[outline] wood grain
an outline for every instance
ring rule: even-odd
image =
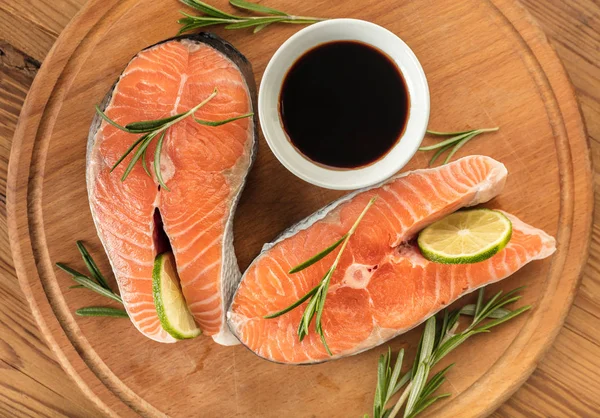
[[[84,398],[74,383],[66,376],[40,334],[30,310],[16,279],[8,243],[5,204],[7,167],[10,148],[10,139],[15,128],[19,111],[23,103],[28,88],[39,66],[38,62],[16,50],[5,42],[0,42],[0,154],[0,195],[2,199],[0,209],[0,288],[0,296],[2,303],[0,314],[0,416],[61,415],[84,416],[93,411],[90,401]]]
[[[517,395],[498,411],[499,416],[555,416],[570,415],[569,411],[583,416],[597,413],[597,401],[592,397],[599,387],[597,378],[598,374],[592,372],[586,373],[585,370],[595,370],[594,356],[598,353],[598,342],[588,318],[598,317],[597,308],[598,287],[593,284],[586,288],[585,283],[592,279],[594,270],[591,275],[586,275],[580,294],[585,293],[582,309],[570,329],[568,319],[567,326],[557,341],[555,347],[546,358],[539,370]],[[532,9],[538,7],[543,18],[545,13],[556,13],[562,18],[567,19],[568,25],[563,20],[564,28],[573,28],[573,22],[569,20],[573,15],[577,21],[592,11],[597,12],[588,2],[574,2],[568,6],[558,4],[559,11],[545,7],[546,2],[532,3]],[[597,48],[593,36],[594,32],[592,27],[590,43],[584,44],[588,49],[570,46],[582,54],[589,53],[587,59],[594,63],[598,63]],[[565,361],[577,353],[581,356],[581,350],[585,353],[583,365],[579,366]],[[597,81],[598,73],[590,72],[585,74],[588,82]],[[556,34],[561,35],[561,20],[555,15],[550,23],[558,21]],[[575,330],[566,337],[567,344],[560,345],[561,340],[568,329]],[[593,264],[596,241],[592,247],[592,256],[588,265],[588,272]],[[553,353],[559,350],[561,354],[552,363]],[[576,400],[582,396],[586,396],[584,405]],[[546,364],[549,364],[547,371],[539,375]],[[597,102],[589,107],[593,110],[598,108]],[[571,370],[564,366],[572,364],[575,369]],[[583,85],[583,91],[594,90]],[[587,116],[585,103],[582,99],[583,109]],[[578,306],[577,304],[570,315],[573,316]],[[576,366],[581,367],[583,371],[576,372]],[[572,65],[576,66],[577,60],[572,60]],[[588,341],[589,344],[582,343],[581,339]],[[590,23],[595,23],[594,19],[590,17]],[[589,128],[593,140],[593,129]],[[526,394],[519,400],[520,393]],[[525,392],[529,387],[533,388],[529,392]],[[585,379],[576,379],[583,375]],[[574,340],[573,345],[567,342]],[[531,400],[539,399],[538,403]],[[27,39],[20,41],[27,43]],[[570,384],[575,385],[572,390]],[[594,159],[598,156],[594,153]],[[546,382],[550,382],[546,388]]]

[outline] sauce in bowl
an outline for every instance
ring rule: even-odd
[[[367,166],[382,158],[396,145],[403,133],[409,117],[410,100],[406,83],[397,66],[387,54],[372,46],[356,41],[335,41],[322,44],[312,48],[295,61],[285,76],[279,98],[279,111],[282,125],[290,141],[299,152],[314,163],[340,169],[349,169]]]

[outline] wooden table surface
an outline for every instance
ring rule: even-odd
[[[22,104],[38,68],[62,29],[84,4],[86,0],[0,0],[0,416],[75,416],[90,417],[101,415],[62,370],[37,328],[14,272],[7,235],[5,202],[6,180],[12,138]],[[590,255],[574,305],[559,336],[530,379],[495,413],[493,417],[600,417],[600,333],[597,328],[600,322],[600,214],[595,213]],[[598,192],[600,161],[600,2],[596,0],[523,0],[524,4],[540,23],[561,57],[574,84],[587,125],[592,156],[596,170],[595,188]]]

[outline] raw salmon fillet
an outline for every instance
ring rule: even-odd
[[[268,244],[247,270],[234,297],[228,316],[230,327],[243,344],[265,359],[285,363],[313,363],[355,354],[378,345],[416,326],[461,296],[480,287],[507,277],[529,262],[549,256],[556,249],[553,238],[507,214],[513,223],[512,239],[505,249],[486,261],[467,265],[448,265],[432,263],[425,259],[412,239],[419,230],[462,207],[471,206],[490,200],[502,190],[507,173],[504,165],[488,157],[472,156],[438,168],[413,171],[399,176],[378,187],[355,193],[343,198],[301,222],[272,244]],[[298,342],[297,328],[307,302],[295,310],[273,319],[263,319],[265,315],[276,312],[290,305],[319,283],[337,255],[337,250],[309,268],[290,276],[288,271],[337,240],[348,231],[368,202],[374,196],[379,197],[363,219],[350,241],[332,278],[323,313],[322,323],[333,357],[328,356],[312,322],[309,335]]]
[[[170,190],[160,189],[153,168],[156,139],[147,150],[148,164],[152,177],[148,176],[139,162],[123,183],[121,177],[130,160],[130,156],[111,173],[110,168],[139,136],[119,130],[96,117],[92,126],[88,143],[87,180],[90,206],[97,230],[111,263],[126,309],[134,325],[146,336],[159,342],[175,342],[162,328],[155,309],[152,291],[152,269],[155,256],[166,249],[160,238],[163,228],[174,253],[183,293],[189,308],[203,332],[223,344],[237,343],[225,324],[225,308],[229,303],[240,276],[233,247],[232,217],[255,152],[255,121],[248,118],[217,127],[202,126],[188,118],[172,126],[165,136],[160,160],[163,179]],[[195,114],[198,119],[221,120],[251,112],[255,86],[250,64],[231,45],[213,35],[200,34],[172,39],[143,50],[132,59],[103,103],[106,115],[121,125],[136,121],[159,119],[187,111],[205,99],[217,88],[219,94]]]

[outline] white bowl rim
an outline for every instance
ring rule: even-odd
[[[275,53],[267,65],[260,85],[258,103],[259,119],[264,136],[272,152],[287,169],[303,180],[320,187],[339,190],[349,190],[367,187],[377,184],[391,177],[407,164],[417,151],[426,132],[430,109],[429,89],[424,71],[414,52],[397,35],[377,24],[363,20],[343,18],[323,21],[304,28],[286,40]],[[311,161],[297,150],[290,142],[281,124],[278,107],[281,85],[288,70],[302,54],[318,45],[337,40],[353,40],[369,44],[383,52],[398,66],[408,87],[410,100],[409,115],[403,134],[392,149],[384,156],[372,164],[354,169],[336,169],[323,166]],[[332,31],[341,35],[331,37]],[[309,47],[298,47],[302,42]],[[387,47],[381,47],[386,42]]]

